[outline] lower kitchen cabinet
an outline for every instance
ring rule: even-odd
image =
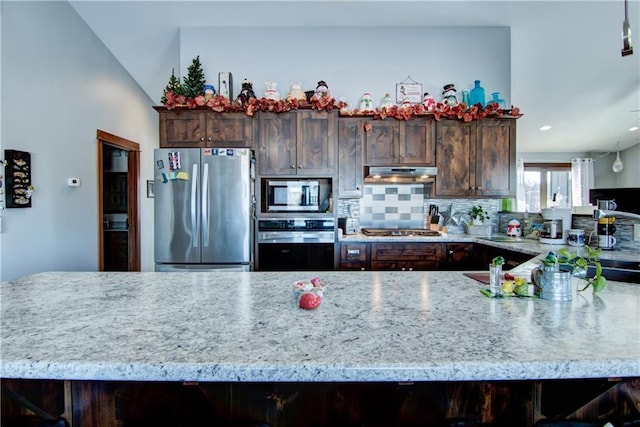
[[[442,243],[400,243],[394,242],[387,243],[373,242],[371,243],[341,243],[340,248],[340,256],[339,269],[344,270],[362,270],[366,269],[377,270],[437,270],[442,267],[444,256],[444,247]]]
[[[506,260],[502,270],[509,270],[533,258],[534,255],[519,252],[481,244],[475,244],[474,254],[475,264],[474,269],[488,269],[488,266],[492,259],[497,256],[501,256]]]
[[[453,271],[484,270],[495,256],[501,256],[505,258],[504,270],[509,270],[534,257],[533,255],[471,242],[448,242],[444,243],[418,242],[355,242],[340,244],[339,270],[432,270]]]
[[[441,243],[371,243],[371,270],[438,270],[443,258],[443,247]]]
[[[445,261],[442,267],[443,270],[470,270],[475,269],[474,256],[474,243],[445,243]]]
[[[340,245],[340,255],[339,270],[364,270],[368,269],[368,244],[364,243],[344,243]]]

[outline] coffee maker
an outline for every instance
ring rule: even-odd
[[[546,208],[541,210],[542,216],[544,221],[540,229],[540,236],[539,241],[543,244],[567,244],[568,233],[572,225],[572,208],[563,208],[553,207],[551,208]]]
[[[614,215],[608,214],[600,215],[605,211],[614,211],[617,207],[617,206],[614,200],[602,200],[598,199],[597,202],[598,209],[594,214],[595,218],[597,222],[596,227],[598,242],[598,248],[605,250],[612,250],[616,244],[617,240],[614,235],[616,228],[614,224],[616,219]]]

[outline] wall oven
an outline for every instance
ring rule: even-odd
[[[257,260],[257,271],[297,271],[334,270],[335,218],[284,218],[258,219]]]

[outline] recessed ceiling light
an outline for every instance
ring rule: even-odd
[[[638,126],[634,126],[630,128],[629,127],[629,131],[636,131],[640,128]]]
[[[551,126],[549,125],[545,125],[539,128],[542,131],[546,131],[551,129]]]

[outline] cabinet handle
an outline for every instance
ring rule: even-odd
[[[301,169],[302,169],[302,165],[298,165],[298,168]]]
[[[478,190],[482,190],[482,187],[480,186],[475,188]]]
[[[202,142],[204,142],[204,137],[201,137],[200,140]]]
[[[360,250],[358,249],[348,249],[347,252],[348,255],[360,255]]]
[[[412,267],[407,270],[412,271],[413,271],[413,268]]]
[[[295,169],[295,165],[293,163],[291,166],[292,169]]]
[[[360,191],[360,186],[356,186],[356,190],[359,191]]]
[[[455,254],[454,253],[454,251],[453,250],[449,250],[448,254],[451,255]]]
[[[212,140],[212,138],[210,137],[208,137],[208,141],[211,142]]]

